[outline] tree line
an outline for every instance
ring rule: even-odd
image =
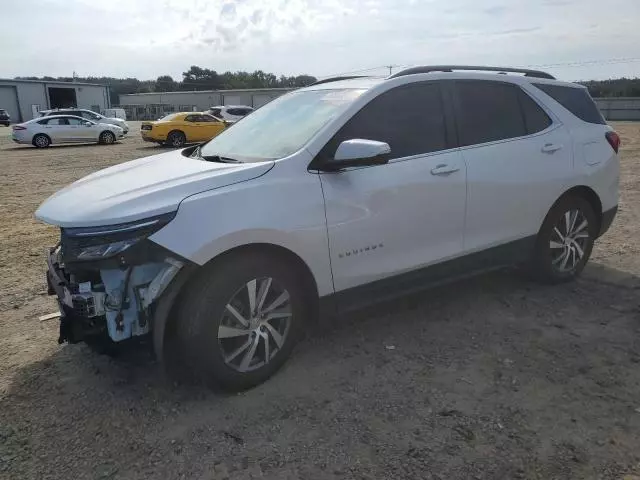
[[[75,81],[108,85],[112,104],[119,104],[119,94],[179,91],[216,90],[229,89],[284,88],[294,88],[306,86],[316,81],[315,77],[309,75],[287,76],[279,76],[259,70],[253,72],[239,71],[235,72],[227,71],[222,73],[206,68],[202,68],[194,65],[182,74],[182,80],[176,80],[168,75],[162,75],[153,80],[141,80],[133,78],[98,77],[94,76],[82,77],[53,77],[49,76],[37,77],[33,76],[21,77],[15,77],[18,79],[71,82]]]
[[[316,81],[315,77],[309,75],[287,76],[279,76],[259,70],[252,72],[241,71],[220,73],[214,70],[193,65],[186,71],[182,73],[182,79],[176,80],[168,75],[162,75],[153,80],[140,80],[136,78],[90,77],[15,77],[21,79],[73,82],[78,81],[108,85],[110,89],[111,102],[115,104],[119,103],[118,95],[123,94],[156,92],[233,89],[278,88],[294,88],[306,86]],[[588,87],[592,97],[640,97],[640,78],[622,78],[618,79],[579,82]]]
[[[592,81],[580,82],[588,88],[590,93],[593,97],[640,97],[640,78],[619,78],[621,79],[616,79],[597,81]]]

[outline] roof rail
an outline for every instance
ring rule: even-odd
[[[321,84],[333,82],[358,78],[365,78],[368,76],[358,75],[353,75],[349,76],[341,76],[331,77],[320,80],[317,81],[307,86],[313,86]]]
[[[459,65],[437,65],[433,66],[422,66],[405,69],[386,78],[391,79],[403,76],[415,74],[437,72],[451,72],[455,70],[462,71],[485,71],[503,73],[509,72],[512,73],[521,73],[525,76],[532,77],[556,80],[553,76],[548,73],[542,71],[525,69],[500,67],[475,66]]]

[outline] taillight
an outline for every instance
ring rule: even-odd
[[[621,142],[619,135],[614,131],[608,131],[605,135],[606,138],[608,142],[616,153],[618,153]]]
[[[19,125],[16,125],[12,126],[12,128],[14,131],[21,130],[26,130],[26,127]]]

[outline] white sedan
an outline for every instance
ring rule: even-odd
[[[22,144],[31,144],[39,148],[45,148],[52,144],[71,143],[89,143],[112,144],[117,140],[124,137],[124,130],[116,125],[97,123],[80,117],[68,115],[55,115],[34,119],[20,124],[12,125],[12,138],[14,142]]]

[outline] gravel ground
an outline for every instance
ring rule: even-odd
[[[32,212],[51,192],[99,168],[161,151],[140,141],[134,124],[131,137],[113,146],[57,146],[44,151],[10,144],[7,129],[0,129],[0,332],[0,479],[375,479],[624,479],[640,475],[640,188],[640,124],[615,124],[624,141],[621,210],[610,232],[599,241],[588,269],[578,282],[556,287],[538,286],[510,272],[491,274],[377,307],[319,328],[302,343],[282,371],[262,386],[235,396],[170,383],[147,353],[132,352],[116,360],[94,354],[82,345],[57,346],[57,321],[39,322],[38,316],[57,310],[45,291],[43,249],[56,241],[56,229],[35,222]]]

